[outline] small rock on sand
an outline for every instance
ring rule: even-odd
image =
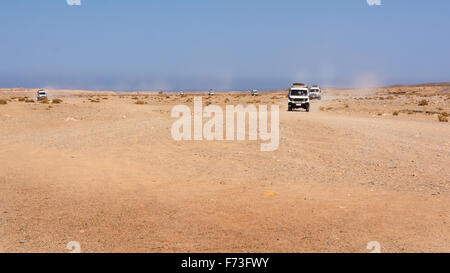
[[[270,197],[275,195],[276,194],[272,191],[268,190],[266,190],[263,195],[265,196],[263,197]]]

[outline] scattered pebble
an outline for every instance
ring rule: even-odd
[[[263,197],[270,197],[275,195],[276,194],[272,191],[268,190],[266,190],[263,195],[265,196]]]

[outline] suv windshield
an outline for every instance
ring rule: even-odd
[[[319,92],[319,89],[311,89],[310,92]]]
[[[294,96],[306,96],[307,94],[307,90],[291,90],[291,94],[289,95]]]

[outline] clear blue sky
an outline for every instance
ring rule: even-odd
[[[81,6],[69,6],[65,0],[1,0],[0,7],[0,87],[35,87],[106,90],[201,90],[211,88],[229,90],[286,88],[294,81],[331,86],[365,86],[406,83],[450,81],[450,0],[382,0],[382,6],[369,6],[365,0],[167,0],[81,0]]]

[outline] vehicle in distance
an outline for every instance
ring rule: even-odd
[[[215,95],[215,93],[213,89],[210,89],[208,93],[209,96],[211,96]]]
[[[309,95],[310,99],[316,99],[321,100],[321,88],[317,85],[313,85],[309,90]]]
[[[258,96],[259,95],[258,90],[251,90],[251,95],[254,96]]]
[[[46,92],[42,89],[41,89],[37,91],[37,100],[39,100],[47,98],[47,96]]]
[[[288,111],[292,111],[298,108],[302,108],[306,110],[306,112],[309,112],[310,106],[309,90],[307,85],[305,84],[298,83],[294,83],[289,90],[288,97]]]

